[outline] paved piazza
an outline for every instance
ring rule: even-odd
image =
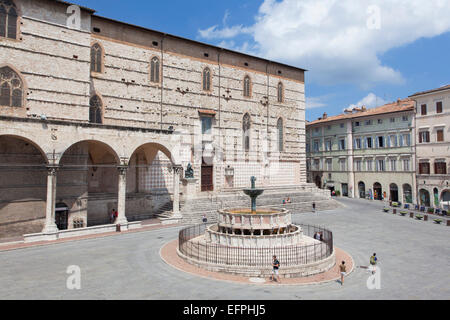
[[[356,267],[353,273],[347,277],[344,286],[336,282],[313,285],[296,286],[241,284],[203,278],[181,272],[165,264],[160,257],[160,248],[166,243],[176,238],[179,227],[161,229],[31,248],[0,252],[0,299],[198,299],[202,300],[229,299],[450,299],[450,249],[448,245],[450,228],[444,226],[381,212],[382,204],[360,200],[340,199],[346,207],[331,211],[293,215],[294,223],[320,224],[334,231],[335,245],[345,250],[353,257]],[[358,266],[367,266],[369,258],[373,251],[377,253],[381,275],[381,290],[369,290],[366,285],[369,273]],[[81,269],[81,290],[70,290],[66,288],[67,275],[66,270],[69,265],[78,265]]]

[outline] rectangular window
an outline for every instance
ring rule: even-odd
[[[410,171],[410,159],[403,159],[403,171]]]
[[[355,148],[357,149],[361,149],[361,138],[356,138],[355,141]]]
[[[368,137],[366,138],[367,148],[371,149],[372,147],[373,149],[373,144],[372,137]]]
[[[319,169],[320,171],[320,160],[314,160],[314,170],[318,171]]]
[[[313,150],[315,152],[319,152],[319,141],[317,140],[314,141]]]
[[[373,171],[373,161],[371,159],[367,159],[366,162],[366,170],[369,171]]]
[[[212,122],[212,118],[210,117],[201,117],[202,127],[202,133],[205,134],[211,134]]]
[[[378,159],[376,162],[377,166],[376,171],[385,171],[385,160],[383,159]]]
[[[361,160],[357,160],[356,163],[356,171],[360,171],[358,172],[362,171],[362,162]]]
[[[326,163],[327,171],[332,171],[332,159],[326,159]]]
[[[331,140],[326,140],[325,143],[325,147],[326,151],[331,151],[332,149],[332,147]]]
[[[383,120],[382,119],[378,119],[378,124],[382,124],[383,122]]]
[[[310,152],[310,146],[308,142],[306,145],[306,152]]]
[[[442,129],[438,129],[437,132],[437,142],[443,142],[444,140],[444,130]]]
[[[339,160],[340,164],[340,170],[342,171],[346,171],[346,161],[348,160],[344,159],[341,159]]]
[[[377,139],[378,148],[384,148],[384,136],[378,136]]]
[[[410,146],[411,144],[410,138],[410,134],[403,134],[401,137],[401,146]]]
[[[422,105],[421,106],[421,115],[426,115],[427,113],[427,106],[428,105],[424,104]]]
[[[354,122],[354,126],[357,127],[361,126],[360,125],[360,122],[358,121],[356,122]]]
[[[430,174],[430,164],[427,162],[420,162],[419,165],[419,174]]]
[[[390,122],[393,123],[395,122],[395,118],[390,118]]]
[[[442,103],[443,102],[437,102],[436,105],[436,113],[441,113],[443,112]]]
[[[390,170],[393,171],[397,171],[396,164],[397,163],[396,159],[391,159],[390,162]]]
[[[429,131],[422,131],[420,132],[419,133],[419,143],[425,143],[430,142],[430,136]]]
[[[372,120],[366,120],[365,123],[365,125],[372,125]]]
[[[339,150],[345,150],[345,139],[340,139],[339,142]]]
[[[340,126],[340,128],[344,128],[344,123],[341,123]]]
[[[435,174],[442,174],[446,175],[447,173],[446,166],[446,162],[440,161],[438,161],[434,163],[435,167]]]
[[[408,121],[408,119],[409,121],[408,116],[403,116],[402,119],[402,121]]]

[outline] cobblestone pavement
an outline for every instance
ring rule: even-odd
[[[346,207],[326,212],[294,214],[294,222],[326,226],[334,232],[335,245],[347,251],[355,260],[356,270],[347,277],[344,286],[336,282],[306,286],[273,286],[265,287],[249,284],[242,284],[208,279],[181,272],[165,264],[160,258],[159,251],[164,244],[176,238],[179,227],[169,228],[76,241],[10,251],[0,252],[0,299],[193,299],[207,300],[224,299],[416,299],[450,299],[450,267],[449,227],[434,224],[382,212],[383,204],[364,200],[339,199]],[[369,275],[367,270],[358,267],[367,265],[372,252],[378,253],[381,289],[369,290],[366,284]],[[65,272],[70,264],[81,267],[81,290],[67,290],[66,282],[69,275]]]

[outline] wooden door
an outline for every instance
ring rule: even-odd
[[[201,190],[202,192],[207,191],[212,191],[214,190],[213,179],[213,166],[203,165],[202,164],[201,173]]]

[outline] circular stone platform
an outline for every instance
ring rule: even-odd
[[[338,262],[330,269],[325,272],[306,277],[294,278],[282,278],[280,282],[273,282],[267,277],[261,278],[267,280],[264,282],[255,282],[254,277],[248,277],[218,272],[209,271],[189,263],[184,260],[177,254],[178,240],[174,240],[164,245],[160,250],[160,255],[163,261],[169,265],[181,271],[194,275],[214,280],[218,280],[239,283],[257,285],[308,285],[325,283],[330,282],[337,282],[340,278],[340,274],[338,266],[344,260],[348,270],[347,275],[348,275],[354,271],[354,262],[352,257],[346,252],[339,248],[334,247],[336,261]]]

